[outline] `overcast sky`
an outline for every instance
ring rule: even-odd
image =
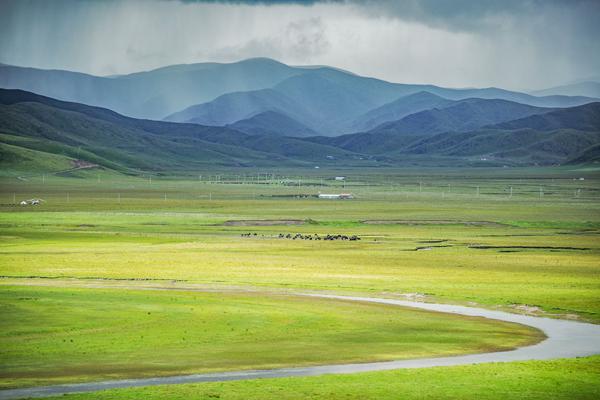
[[[349,70],[359,74],[405,83],[430,83],[451,87],[480,87],[495,86],[521,90],[542,88],[600,75],[600,0],[445,0],[249,1],[127,0],[123,1],[67,0],[0,0],[0,62],[8,64],[79,71],[99,75],[119,74],[156,68],[165,65],[211,61],[229,62],[252,57],[270,57],[289,64],[325,64]]]

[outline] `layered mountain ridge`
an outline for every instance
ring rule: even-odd
[[[268,59],[251,59],[229,64],[213,63],[168,66],[151,71],[108,77],[100,77],[68,71],[55,71],[0,65],[0,139],[4,164],[29,158],[23,165],[33,165],[39,160],[78,159],[121,171],[178,169],[188,170],[207,165],[239,166],[306,166],[335,165],[358,166],[429,165],[547,165],[571,162],[595,162],[600,128],[600,100],[591,97],[563,95],[559,93],[594,92],[595,86],[585,82],[575,86],[547,89],[545,97],[495,88],[471,89],[451,89],[436,86],[392,83],[325,66],[293,67]]]
[[[18,168],[13,164],[36,165],[38,169],[50,168],[50,160],[81,160],[126,173],[142,170],[163,171],[183,170],[187,171],[209,165],[244,167],[275,166],[363,166],[368,167],[402,165],[510,165],[553,164],[569,162],[592,162],[596,160],[600,141],[600,102],[565,109],[551,110],[507,103],[507,109],[518,106],[520,118],[506,122],[507,113],[494,113],[496,124],[489,124],[490,118],[474,113],[470,121],[462,121],[461,129],[442,132],[438,129],[399,131],[389,129],[379,132],[377,128],[370,132],[331,137],[320,136],[294,137],[281,136],[277,132],[249,131],[257,120],[275,121],[286,126],[294,125],[309,135],[310,130],[287,116],[270,110],[228,127],[220,127],[139,119],[123,116],[110,110],[71,102],[65,102],[23,91],[0,89],[0,142],[3,168]],[[484,110],[494,100],[470,99],[459,104],[477,105]],[[434,110],[449,119],[456,117],[455,106]],[[399,121],[410,121],[423,111],[405,117]]]

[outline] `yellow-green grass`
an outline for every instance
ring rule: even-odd
[[[597,233],[565,228],[559,229],[524,227],[442,225],[430,226],[331,224],[285,227],[236,227],[210,226],[215,221],[209,216],[151,215],[144,214],[123,216],[104,213],[21,213],[2,215],[4,236],[0,246],[1,275],[14,278],[49,277],[182,280],[195,283],[304,289],[362,292],[388,296],[419,292],[437,301],[470,302],[491,306],[527,305],[540,307],[544,311],[564,316],[569,314],[593,321],[600,321],[600,244]],[[363,240],[355,242],[297,241],[275,238],[279,232],[332,233],[359,234]],[[475,249],[470,244],[501,246],[531,246],[527,248]],[[241,232],[258,232],[257,238],[240,238]],[[440,246],[451,247],[433,247],[429,250],[415,251],[417,247]],[[558,249],[534,249],[537,247],[558,247]],[[433,240],[448,240],[440,243],[426,243]]]
[[[145,291],[133,293],[126,288],[156,286],[167,288],[200,287],[250,287],[262,291],[266,302],[306,302],[273,294],[279,291],[327,291],[397,297],[422,293],[428,301],[467,303],[518,311],[526,310],[558,316],[600,322],[600,182],[597,169],[564,169],[426,171],[410,170],[280,171],[285,175],[303,175],[301,186],[257,183],[236,184],[232,175],[248,171],[230,171],[228,184],[209,183],[217,172],[201,172],[203,181],[155,176],[151,179],[119,176],[108,171],[79,171],[69,178],[38,173],[18,179],[5,170],[0,185],[0,291],[28,290],[60,294],[73,290],[90,307],[101,309],[117,296],[148,296],[148,301],[126,301],[122,312],[110,312],[120,319],[138,304],[162,304],[170,318],[178,318],[177,302],[163,301],[161,296],[174,297],[176,292]],[[598,357],[582,360],[518,363],[339,376],[145,388],[81,395],[75,398],[273,398],[503,398],[598,398]],[[354,242],[291,241],[275,238],[279,233],[358,234],[363,240]],[[5,380],[5,386],[97,379],[84,368],[67,377],[56,375],[33,380],[25,376]],[[302,357],[281,364],[255,356],[233,361],[242,368],[253,368],[253,359],[268,365],[307,365],[328,359],[325,350],[315,360],[300,351],[285,350]],[[303,226],[224,227],[224,221],[248,219],[307,219]],[[287,197],[298,193],[313,194],[346,191],[356,194],[358,198],[346,202]],[[85,329],[86,318],[75,316],[63,319],[51,336],[66,340],[70,329]],[[382,337],[365,331],[359,341],[384,360],[391,353],[378,339]],[[172,373],[163,361],[167,355],[154,348],[157,358],[149,370],[138,370],[139,377]],[[86,361],[76,340],[58,346],[56,354],[76,354],[68,362]],[[364,220],[443,220],[455,223],[367,225]],[[38,207],[15,207],[12,201],[37,197],[47,201]],[[106,378],[132,372],[116,364],[99,372]],[[205,371],[230,367],[177,365],[178,371]],[[139,357],[143,342],[133,341],[139,348],[119,346],[115,349]],[[124,292],[75,288],[103,285],[119,286]],[[103,334],[93,331],[87,348],[98,346]],[[49,316],[44,313],[31,326],[42,331]],[[348,175],[347,187],[330,179],[334,175]],[[263,302],[256,305],[257,314],[272,316]],[[362,354],[330,351],[339,362],[341,354],[358,357]],[[57,288],[25,288],[19,285],[53,285]],[[241,238],[240,233],[257,232],[257,237]],[[483,221],[492,223],[465,226],[464,222]],[[505,248],[476,249],[473,244]],[[92,292],[101,293],[92,307]],[[449,246],[417,251],[416,247]],[[360,314],[344,321],[356,324]],[[154,326],[144,330],[151,334],[159,329]],[[315,333],[303,331],[305,341]],[[50,348],[52,338],[40,347]],[[321,182],[320,173],[330,176]]]
[[[323,400],[394,400],[398,399],[415,400],[461,400],[470,399],[493,400],[516,399],[541,400],[594,400],[600,398],[600,356],[586,358],[559,360],[485,364],[466,366],[408,370],[301,378],[288,378],[230,382],[176,385],[110,390],[92,393],[66,395],[60,399],[75,400],[85,399],[114,400],[148,399],[197,400],[219,399],[224,400],[302,400],[306,399]]]
[[[5,286],[0,289],[0,306],[3,328],[0,334],[0,387],[12,387],[115,378],[184,374],[207,371],[249,369],[429,357],[504,350],[534,343],[544,338],[542,332],[517,324],[375,304],[260,293],[236,292],[215,293],[180,291]]]

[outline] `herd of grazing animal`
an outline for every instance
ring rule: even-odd
[[[321,241],[319,240],[332,241],[338,240],[357,241],[362,239],[355,235],[350,235],[352,236],[338,234],[334,235],[326,234],[328,235],[321,236],[317,234],[312,235],[310,234],[302,234],[298,233],[294,234],[285,234],[281,233],[276,237],[280,239],[301,240],[312,240]],[[242,233],[240,237],[256,237],[259,235],[256,233]],[[260,236],[265,237],[261,234]]]

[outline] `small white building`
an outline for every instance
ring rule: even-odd
[[[343,176],[336,176],[334,179],[337,181],[345,181],[346,178]]]
[[[31,199],[27,200],[24,200],[19,203],[22,206],[33,205],[31,206],[40,205],[43,200],[39,199]]]
[[[354,197],[353,195],[349,193],[333,194],[323,194],[319,193],[318,198],[323,199],[339,199],[343,200],[348,199],[353,199]]]

